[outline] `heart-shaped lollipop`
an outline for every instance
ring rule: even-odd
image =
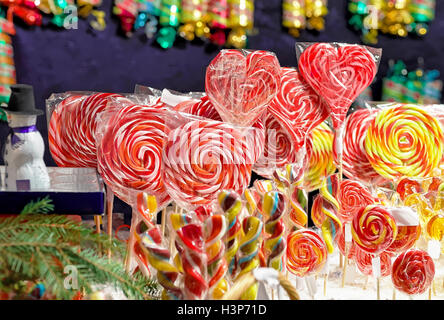
[[[301,55],[298,63],[299,71],[304,78],[312,87],[324,100],[329,108],[335,130],[339,128],[345,119],[348,110],[352,103],[362,91],[370,85],[376,74],[377,70],[376,57],[365,46],[345,44],[315,43],[306,48]]]
[[[255,122],[262,114],[265,110],[270,102],[275,96],[279,88],[280,78],[280,66],[278,60],[274,54],[266,51],[228,50],[221,50],[221,52],[215,57],[207,68],[205,89],[208,96],[213,103],[224,121],[243,126],[248,126]]]
[[[299,129],[306,133],[308,133],[324,121],[329,115],[327,108],[321,98],[295,69],[289,68],[281,68],[280,76],[281,82],[279,90],[276,96],[269,105],[269,110],[284,127],[290,132],[296,134],[295,130]]]

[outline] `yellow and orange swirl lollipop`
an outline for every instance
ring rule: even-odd
[[[371,123],[368,129],[365,141],[365,147],[368,159],[371,164],[376,171],[385,178],[392,179],[400,178],[402,176],[409,176],[422,177],[430,175],[434,169],[438,167],[443,153],[443,131],[438,120],[424,110],[413,105],[400,105],[382,110]]]
[[[335,172],[336,168],[333,162],[333,149],[334,133],[325,121],[313,130],[307,141],[307,145],[308,165],[304,177],[304,187],[307,191],[311,191],[320,188],[323,180]]]

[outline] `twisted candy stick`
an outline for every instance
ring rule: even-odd
[[[156,212],[157,208],[157,201],[155,196],[149,195],[147,193],[143,192],[139,192],[137,195],[137,211],[145,224],[145,225],[150,228],[155,226],[154,225],[152,221]]]
[[[402,105],[385,109],[378,113],[376,117],[369,126],[365,142],[368,160],[379,174],[388,179],[394,179],[403,176],[410,176],[421,177],[430,175],[435,168],[437,168],[442,157],[444,146],[443,140],[444,136],[439,121],[433,117],[424,110],[412,105]]]
[[[168,299],[181,299],[182,295],[182,291],[175,283],[179,273],[178,269],[171,263],[171,258],[169,250],[162,245],[162,233],[160,227],[156,227],[149,230],[142,235],[137,243],[140,243],[143,250],[146,255],[151,266],[157,270],[157,276],[159,284],[164,288],[163,298]]]
[[[334,135],[327,123],[323,122],[318,126],[313,129],[307,140],[307,156],[309,160],[307,168],[305,171],[304,180],[304,187],[307,191],[311,191],[317,189],[321,186],[323,180],[335,172],[336,168],[333,162],[333,141]]]
[[[232,189],[242,194],[249,183],[251,175],[251,167],[255,156],[253,148],[247,146],[245,137],[241,132],[227,124],[210,120],[193,120],[177,128],[171,132],[163,150],[164,180],[169,190],[171,197],[183,207],[191,206],[195,207],[208,204],[215,199],[217,190]]]
[[[327,248],[324,242],[314,231],[307,229],[300,229],[290,234],[287,239],[287,267],[290,272],[300,277],[303,277],[317,272],[321,270],[327,261]]]
[[[228,270],[229,274],[233,276],[236,272],[238,263],[237,264],[236,254],[239,248],[239,239],[241,228],[240,222],[238,217],[241,212],[243,207],[242,202],[240,197],[237,193],[228,190],[224,190],[219,193],[218,198],[218,204],[226,216],[228,223],[228,227],[226,239],[225,241],[226,245],[226,251],[225,256],[228,263]]]
[[[360,183],[356,181],[345,179],[340,184],[339,191],[337,194],[337,198],[340,205],[340,209],[338,212],[339,217],[344,223],[351,222],[356,214],[360,211],[361,208],[371,204],[375,203],[375,199],[372,195],[369,190]]]
[[[321,124],[328,116],[327,108],[319,95],[315,93],[311,87],[295,69],[289,68],[281,68],[280,76],[281,78],[279,90],[276,96],[271,102],[269,106],[269,110],[286,129],[288,132],[292,132],[297,128],[307,133],[311,132],[314,128]]]
[[[226,220],[224,216],[220,215],[213,215],[206,220],[204,225],[205,231],[205,243],[206,253],[208,258],[207,263],[207,270],[208,278],[207,280],[210,293],[214,299],[218,299],[224,294],[228,285],[224,277],[228,269],[228,265],[224,256],[225,246],[222,240],[221,240],[225,235],[227,228]]]
[[[288,214],[290,220],[296,228],[302,228],[307,226],[308,220],[308,216],[305,209],[308,201],[308,196],[306,191],[295,187],[293,191],[290,195],[289,200],[291,207]]]
[[[364,251],[377,255],[388,248],[392,243],[396,237],[397,233],[397,228],[396,223],[393,217],[383,206],[377,205],[369,205],[368,207],[362,208],[354,218],[352,224],[352,236],[355,243]]]
[[[125,200],[124,190],[128,188],[143,191],[165,195],[161,197],[167,202],[166,189],[161,174],[162,159],[161,154],[168,133],[168,129],[162,116],[160,106],[146,106],[130,105],[122,108],[108,120],[106,130],[97,150],[98,164],[99,171],[106,183],[112,187],[114,192]],[[159,206],[163,204],[160,200]]]
[[[283,265],[283,257],[286,247],[286,240],[284,236],[285,230],[285,224],[283,219],[286,209],[286,200],[284,194],[278,191],[269,191],[264,195],[263,202],[263,208],[264,216],[268,219],[265,223],[265,230],[269,235],[265,242],[265,248],[268,254],[267,266],[282,272]]]
[[[184,293],[186,298],[191,300],[204,299],[207,292],[208,286],[204,274],[207,261],[207,256],[205,251],[202,226],[192,223],[177,230],[177,234],[183,246],[181,254],[182,265],[184,273]]]
[[[316,92],[322,97],[329,107],[334,129],[337,130],[345,119],[348,110],[352,103],[362,91],[370,85],[376,75],[377,67],[374,57],[365,46],[341,44],[336,46],[329,43],[316,43],[311,45],[301,54],[298,64],[300,73]]]
[[[432,283],[435,273],[435,266],[433,260],[427,252],[416,249],[411,249],[399,255],[394,262],[392,268],[392,281],[395,288],[410,295],[424,293]]]
[[[260,245],[260,237],[262,232],[263,224],[259,218],[255,217],[246,217],[242,223],[242,236],[240,244],[240,251],[241,255],[239,259],[239,263],[240,271],[238,275],[238,278],[247,273],[255,269],[259,266],[259,257],[258,257]],[[250,286],[242,296],[241,299],[244,300],[256,300],[258,286],[256,282],[254,285]]]
[[[336,131],[333,146],[333,155],[336,166],[339,166],[338,145],[342,144],[342,154],[343,172],[348,178],[361,181],[367,184],[376,183],[380,181],[383,182],[385,179],[374,170],[367,157],[367,153],[365,149],[365,139],[367,134],[367,130],[372,120],[375,118],[378,111],[371,109],[364,109],[360,110],[357,110],[347,117],[344,128],[343,141],[339,141],[339,136]]]
[[[246,201],[246,207],[250,216],[253,216],[257,215],[261,216],[262,211],[262,207],[260,203],[261,201],[261,196],[258,191],[257,192],[255,188],[247,188],[244,193],[244,197]]]
[[[326,181],[325,179],[320,189],[320,193],[323,199],[323,205],[321,209],[325,217],[321,227],[322,235],[327,246],[328,252],[331,254],[334,250],[334,241],[336,234],[340,231],[342,227],[342,223],[340,219],[336,215],[339,210],[339,204],[333,196],[328,190]]]

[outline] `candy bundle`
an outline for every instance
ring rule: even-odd
[[[310,0],[284,0],[282,3],[282,25],[289,29],[289,33],[295,37],[299,37],[300,33],[300,30],[306,29],[320,31],[324,30],[324,16],[328,14],[327,0],[318,1]]]

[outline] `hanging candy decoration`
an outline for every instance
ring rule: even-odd
[[[324,30],[325,21],[324,20],[324,16],[328,14],[327,4],[327,0],[305,0],[305,12],[307,20],[307,28],[311,30],[321,31]]]
[[[254,17],[254,0],[228,0],[229,8],[229,24],[228,24],[231,29],[227,39],[227,45],[239,49],[247,47],[247,33],[253,29]]]
[[[7,20],[3,18],[0,18],[1,31],[0,34],[0,104],[3,103],[7,104],[9,102],[10,92],[10,85],[15,84],[16,82],[16,74],[13,53],[12,41],[10,36],[4,31],[3,25],[7,25]],[[0,120],[6,121],[6,116],[3,111],[0,115]]]
[[[156,40],[159,45],[164,49],[168,49],[172,47],[176,37],[177,28],[180,24],[181,6],[180,0],[162,0],[161,3],[160,10],[159,23],[161,27],[158,32]]]
[[[225,31],[228,27],[229,6],[227,0],[209,0],[208,6],[207,10],[208,18],[211,21],[210,24],[212,31],[210,38],[211,42],[217,45],[221,46],[225,44],[226,40],[226,36]]]
[[[395,64],[392,59],[389,63],[389,70],[387,76],[383,79],[382,94],[382,100],[390,102],[403,102],[403,96],[402,89],[407,79],[406,77],[408,73],[405,63],[399,60]]]
[[[414,20],[414,22],[410,26],[410,30],[408,31],[415,32],[419,36],[425,35],[428,31],[428,24],[434,19],[435,15],[435,4],[436,6],[435,0],[410,0],[410,3],[408,5],[408,9]]]
[[[115,5],[113,9],[113,13],[119,17],[120,21],[121,29],[128,38],[132,35],[133,27],[138,13],[139,5],[136,0],[115,0]]]
[[[160,14],[160,10],[161,0],[140,0],[140,5],[137,17],[134,23],[134,30],[137,30],[141,28],[145,28],[145,34],[148,39],[152,39],[157,31],[158,20],[157,18]]]
[[[300,30],[305,29],[306,24],[305,11],[305,0],[283,0],[282,6],[283,12],[282,21],[282,25],[288,29],[290,34],[295,37],[300,37]]]
[[[182,9],[181,20],[182,24],[179,28],[179,35],[189,41],[192,41],[196,38],[208,38],[210,34],[210,30],[204,19],[207,9],[207,0],[182,0]]]

